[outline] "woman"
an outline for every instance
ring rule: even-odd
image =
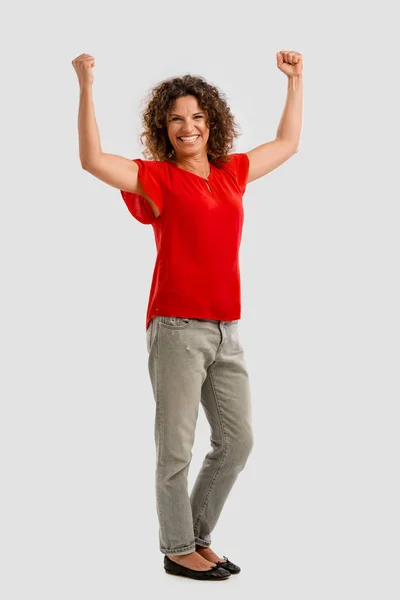
[[[263,176],[290,158],[297,150],[300,138],[302,115],[302,55],[296,52],[282,51],[277,53],[277,67],[288,76],[287,100],[275,139],[245,153],[227,154],[237,133],[234,118],[221,92],[202,78],[189,75],[164,81],[154,88],[143,115],[146,160],[125,158],[102,152],[92,99],[94,57],[83,53],[72,62],[80,83],[80,100],[78,121],[80,160],[84,169],[111,186],[119,189],[128,209],[137,220],[153,226],[157,252],[146,317],[146,330],[150,377],[155,399],[156,491],[160,549],[163,554],[165,572],[198,579],[225,579],[240,571],[240,567],[211,550],[211,535],[238,474],[243,470],[253,445],[249,380],[238,330],[241,313],[239,251],[243,221],[242,198],[248,183]],[[210,424],[212,449],[206,456],[190,495],[187,490],[187,479],[200,401]]]

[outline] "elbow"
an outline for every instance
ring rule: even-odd
[[[91,174],[94,174],[94,164],[93,162],[85,161],[81,161],[81,165],[82,169]]]
[[[81,166],[83,170],[87,170],[89,169],[89,165],[87,161],[83,160],[79,161],[81,162]]]
[[[299,150],[300,141],[295,139],[293,139],[279,138],[278,136],[277,140],[281,140],[281,142],[285,145],[286,151],[289,156],[289,157],[297,153]]]
[[[99,164],[99,162],[101,158],[101,154],[99,154],[94,155],[90,155],[89,157],[83,158],[80,157],[81,168],[91,173],[93,173],[93,169],[96,169]]]

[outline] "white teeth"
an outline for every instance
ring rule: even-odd
[[[192,141],[196,140],[199,136],[197,136],[199,135],[188,138],[179,138],[183,141]]]

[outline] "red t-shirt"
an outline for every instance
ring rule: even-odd
[[[249,166],[248,156],[244,153],[230,154],[231,160],[227,163],[212,164],[207,186],[205,178],[188,171],[169,161],[133,159],[139,166],[138,176],[147,195],[159,208],[160,214],[156,219],[147,200],[140,195],[120,190],[129,211],[140,223],[153,225],[157,253],[149,297],[146,318],[146,331],[153,316],[178,316],[190,318],[225,320],[238,320],[241,316],[241,292],[239,254],[244,216],[242,198],[246,188]]]

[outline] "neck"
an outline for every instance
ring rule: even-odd
[[[198,157],[176,157],[175,162],[179,167],[185,169],[198,175],[206,178],[210,173],[210,164],[207,155],[203,155]]]

